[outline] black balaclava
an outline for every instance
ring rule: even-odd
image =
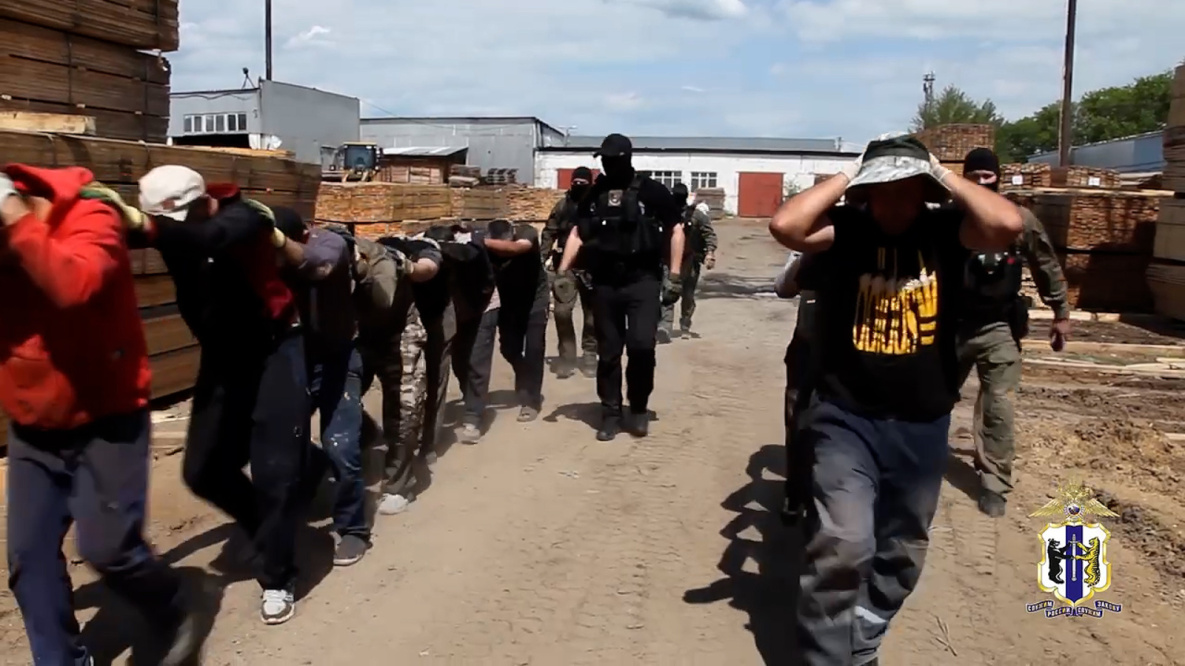
[[[981,185],[998,192],[999,186],[1000,166],[998,156],[989,148],[975,148],[966,155],[963,166],[963,171],[965,175],[975,171],[989,171],[997,177],[992,183],[981,183]]]
[[[621,184],[627,182],[633,178],[633,171],[631,155],[626,154],[617,156],[602,156],[601,159],[606,177],[612,182],[616,184]]]
[[[588,190],[592,182],[592,174],[590,169],[582,166],[575,169],[572,174],[571,184],[568,191],[570,198],[574,201],[580,201]],[[583,180],[583,184],[577,182]]]
[[[686,207],[689,196],[689,191],[686,185],[678,181],[671,189],[672,194],[678,203],[681,209]]]

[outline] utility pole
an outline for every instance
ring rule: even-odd
[[[273,66],[272,29],[272,0],[265,0],[265,80],[272,81]]]
[[[929,109],[933,103],[934,99],[934,84],[936,79],[935,75],[932,71],[923,76],[923,81],[924,103],[926,108]]]
[[[1060,113],[1060,124],[1058,136],[1059,154],[1059,166],[1069,166],[1071,154],[1072,136],[1072,119],[1073,59],[1074,53],[1077,0],[1068,0],[1067,11],[1067,23],[1064,60],[1064,83]]]

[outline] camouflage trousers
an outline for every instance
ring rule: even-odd
[[[365,342],[362,349],[366,378],[364,385],[368,388],[371,378],[378,377],[382,391],[382,427],[387,451],[384,462],[383,493],[406,494],[414,484],[413,464],[424,437],[425,409],[428,402],[428,380],[426,348],[428,334],[414,305],[409,308],[404,326],[385,340]]]
[[[681,309],[680,326],[682,330],[687,331],[691,329],[692,318],[696,309],[696,303],[695,294],[702,267],[692,259],[685,260],[681,269],[682,277],[682,291],[678,304]],[[673,330],[675,304],[663,306],[659,325],[660,329],[669,333]],[[664,287],[669,281],[669,268],[664,266]]]
[[[1012,490],[1012,469],[1015,452],[1013,400],[1021,378],[1021,350],[1007,322],[997,322],[961,331],[958,342],[959,382],[961,387],[974,367],[977,372],[980,384],[974,412],[974,435],[976,443],[976,466],[979,472],[983,489],[1004,496]]]
[[[552,289],[554,300],[555,325],[558,339],[558,350],[561,361],[571,364],[576,362],[576,335],[573,314],[578,301],[582,311],[581,349],[585,359],[595,359],[597,346],[592,303],[592,289],[587,279],[570,272],[566,274],[554,273],[552,283]]]

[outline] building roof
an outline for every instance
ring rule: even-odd
[[[765,137],[673,137],[640,136],[631,138],[635,152],[695,152],[718,153],[814,153],[859,155],[863,146],[836,139],[769,138]],[[600,147],[603,137],[597,136],[569,136],[564,144],[545,147],[539,150],[557,152],[592,152]]]
[[[430,125],[474,124],[520,124],[537,123],[557,133],[562,133],[558,129],[535,116],[388,116],[384,117],[361,118],[361,124],[384,124],[397,123]]]
[[[468,147],[463,146],[455,147],[411,146],[404,147],[388,147],[382,148],[382,153],[385,155],[411,157],[449,157],[468,150]]]

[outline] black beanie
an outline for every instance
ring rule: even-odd
[[[964,161],[963,170],[964,173],[970,173],[976,171],[990,171],[998,176],[1000,173],[999,157],[990,149],[981,147],[974,149],[967,154]]]
[[[572,180],[583,180],[590,183],[592,182],[592,174],[589,168],[583,166],[575,168],[572,175]]]
[[[671,189],[673,195],[678,198],[686,198],[689,196],[689,192],[688,188],[685,184],[681,182],[677,182]]]

